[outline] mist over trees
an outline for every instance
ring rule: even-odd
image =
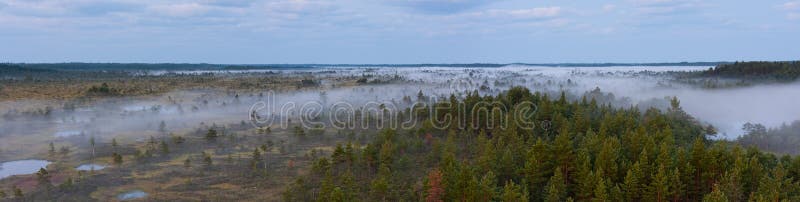
[[[590,98],[574,101],[549,97],[545,94],[531,93],[526,89],[513,88],[507,92],[494,97],[469,94],[462,100],[451,100],[447,102],[464,102],[467,106],[482,101],[498,101],[513,105],[523,101],[531,101],[540,108],[531,122],[549,122],[548,126],[527,130],[513,124],[505,129],[479,127],[475,129],[446,128],[442,130],[423,127],[417,130],[384,130],[367,145],[339,144],[330,156],[318,158],[307,176],[300,177],[285,191],[284,201],[417,201],[682,201],[800,201],[800,157],[778,156],[751,148],[746,149],[728,142],[708,140],[703,126],[695,122],[683,112],[676,100],[668,111],[653,109],[643,111],[633,108],[616,109],[606,105],[599,105]],[[454,117],[467,115],[457,110],[444,113]]]
[[[759,124],[748,123],[743,126],[743,129],[747,132],[746,135],[739,137],[737,140],[740,144],[748,146],[754,146],[764,150],[781,154],[785,154],[796,155],[800,154],[800,128],[800,121],[795,121],[789,124],[783,124],[782,126],[774,128],[768,128],[763,125]]]
[[[790,119],[780,113],[754,107],[739,111],[702,111],[710,105],[743,106],[721,101],[787,92],[777,77],[764,76],[783,73],[751,73],[759,77],[720,76],[733,72],[770,72],[783,65],[764,64],[771,70],[758,70],[759,63],[727,63],[703,72],[705,67],[634,68],[624,67],[578,69],[569,64],[541,67],[524,64],[451,64],[387,65],[386,69],[365,65],[322,65],[330,68],[316,69],[309,65],[278,66],[292,71],[236,71],[274,68],[264,65],[151,64],[136,73],[136,64],[94,64],[82,69],[79,64],[8,64],[10,74],[0,75],[0,101],[9,104],[0,122],[0,161],[34,158],[51,162],[46,167],[0,180],[0,200],[65,201],[109,200],[133,190],[149,195],[141,200],[168,201],[198,200],[323,201],[800,201],[800,157],[783,154],[798,154],[798,122],[778,127],[772,122],[744,125],[745,135],[735,140],[717,135],[717,123],[707,122],[721,116],[738,125],[741,116],[761,121],[766,113],[772,121]],[[342,125],[366,124],[366,128],[337,128],[326,124],[328,112],[309,118],[320,123],[304,125],[301,112],[273,115],[286,124],[254,125],[245,119],[270,116],[248,111],[252,103],[266,100],[274,95],[278,103],[318,101],[324,104],[377,102],[375,109],[412,119],[413,128],[373,128],[390,118],[356,107],[357,114]],[[699,81],[743,81],[742,85],[771,84],[737,89],[738,85],[708,85],[727,89],[705,89],[673,81],[687,75]],[[790,114],[796,110],[785,102],[760,102]],[[515,114],[525,103],[535,106],[535,113]],[[108,166],[102,170],[77,170],[88,163]],[[198,70],[182,73],[157,70],[170,67]],[[753,70],[722,70],[714,75],[701,75],[728,66]],[[441,121],[450,119],[466,122],[439,127]],[[39,99],[64,100],[60,102],[26,103]],[[791,100],[792,96],[776,96],[769,99]],[[583,65],[600,68],[607,64]],[[469,111],[476,107],[486,111]]]

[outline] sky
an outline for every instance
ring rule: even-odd
[[[581,0],[554,1],[534,0],[207,0],[192,1],[184,0],[0,0],[0,62],[133,62],[156,63],[295,64],[324,63],[350,64],[361,63],[381,64],[396,63],[474,63],[649,62],[783,60],[797,60],[800,55],[800,0],[621,0],[617,1]]]

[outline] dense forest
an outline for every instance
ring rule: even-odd
[[[422,118],[423,126],[412,130],[383,129],[371,142],[363,146],[353,143],[338,145],[330,156],[317,158],[310,172],[296,180],[284,193],[284,200],[289,201],[800,201],[800,157],[782,156],[761,152],[753,147],[744,148],[726,141],[714,141],[706,137],[712,130],[699,124],[683,111],[678,100],[673,98],[670,109],[663,111],[652,109],[643,112],[634,107],[621,109],[598,103],[592,96],[571,102],[563,96],[552,98],[542,93],[531,93],[528,89],[517,87],[496,96],[483,96],[470,92],[462,99],[452,98],[436,105],[464,104],[468,110],[480,103],[497,102],[516,107],[508,109],[489,106],[485,109],[505,112],[492,115],[495,119],[466,122],[466,127],[451,126],[444,129],[436,129],[434,120]],[[443,110],[435,119],[445,118],[474,117],[471,111],[457,110]],[[511,112],[525,102],[533,102],[539,110],[530,117]],[[502,124],[498,120],[518,120],[527,120],[523,123],[548,123],[532,129],[511,121],[506,128],[492,127],[489,123]],[[407,113],[428,113],[424,110],[412,110]]]
[[[800,154],[800,134],[800,120],[787,125],[785,124],[776,128],[768,128],[763,125],[748,123],[743,126],[743,129],[748,133],[738,139],[738,142],[744,145],[751,145],[769,151],[784,154],[796,155]]]
[[[714,68],[701,72],[700,75],[706,77],[711,77],[732,78],[752,80],[763,80],[783,82],[788,82],[796,80],[800,74],[800,62],[796,61],[782,62],[761,62],[757,61],[755,62],[737,62],[730,64],[723,64],[719,65]]]

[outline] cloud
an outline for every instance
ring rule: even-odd
[[[711,14],[717,6],[700,0],[629,0],[631,7],[627,8],[631,12],[623,12],[625,16],[625,23],[634,28],[650,28],[665,29],[674,28],[682,26],[698,26],[702,27],[719,26],[729,26],[730,24],[725,24],[731,19],[724,19]]]
[[[542,8],[521,9],[511,10],[493,9],[482,12],[479,14],[488,17],[496,17],[520,19],[535,19],[550,18],[558,16],[561,12],[561,7],[540,7]]]
[[[609,12],[614,10],[618,7],[616,5],[610,4],[605,4],[607,5],[603,5],[602,10],[605,12]]]
[[[450,14],[459,13],[471,9],[489,4],[499,0],[383,0],[387,3],[391,5],[406,7],[419,12],[430,14]]]
[[[85,16],[100,16],[114,13],[127,12],[132,12],[140,10],[144,8],[144,6],[140,4],[125,2],[103,1],[97,1],[93,2],[78,3],[72,4],[75,7],[70,8],[74,13]]]
[[[633,0],[634,4],[636,8],[636,13],[645,16],[659,16],[682,15],[694,13],[698,12],[705,7],[702,3],[692,0]]]
[[[792,20],[800,20],[800,1],[792,1],[784,3],[778,6],[781,10],[783,10],[787,11],[786,16],[787,19]]]
[[[800,1],[793,1],[791,2],[787,2],[779,6],[781,8],[785,10],[800,10]]]
[[[204,14],[212,9],[211,7],[203,4],[193,3],[181,3],[179,4],[169,4],[153,5],[148,7],[148,10],[158,14],[168,16],[183,17],[187,17],[200,15]]]
[[[256,3],[258,1],[254,0],[208,0],[204,2],[209,5],[224,7],[231,7],[244,8],[249,7]]]
[[[88,28],[105,28],[145,30],[163,29],[182,30],[189,28],[205,28],[210,29],[229,28],[241,31],[268,30],[283,28],[303,29],[312,26],[334,26],[342,22],[353,22],[358,20],[353,18],[356,14],[344,11],[335,2],[316,0],[212,0],[188,1],[153,1],[131,0],[77,0],[73,1],[55,0],[0,0],[4,8],[0,8],[0,28],[11,28],[23,26],[29,28],[44,30],[58,29],[63,30],[80,30]]]

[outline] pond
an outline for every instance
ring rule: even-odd
[[[95,171],[104,169],[106,166],[95,164],[84,164],[77,167],[76,166],[76,170],[82,171],[86,171],[95,170]]]
[[[132,191],[126,192],[118,195],[117,198],[119,200],[129,200],[143,198],[147,196],[148,195],[147,193],[140,190],[134,190]]]
[[[66,137],[77,136],[83,134],[83,132],[81,131],[59,131],[54,134],[55,137]]]
[[[15,161],[5,162],[0,165],[0,179],[15,175],[32,174],[38,172],[40,168],[43,168],[52,162],[41,160],[19,160]]]

